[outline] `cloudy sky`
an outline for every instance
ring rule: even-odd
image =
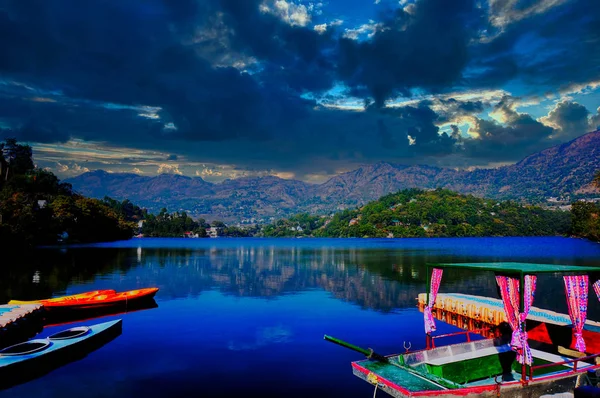
[[[97,169],[154,176],[158,173],[179,173],[215,181],[247,175],[269,175],[320,182],[335,174],[377,161],[455,167],[491,167],[512,163],[536,151],[573,139],[600,126],[600,0],[330,0],[326,1],[288,0],[0,0],[0,137],[15,137],[34,146],[34,162],[64,178]]]

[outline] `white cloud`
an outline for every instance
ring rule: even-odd
[[[328,27],[337,26],[343,24],[343,20],[339,19],[336,19],[328,23],[319,24],[314,26],[313,29],[319,33],[320,34],[321,34],[325,33],[328,28]]]
[[[326,32],[327,28],[327,24],[325,23],[317,25],[316,25],[312,28],[320,34],[322,34]]]
[[[144,174],[144,172],[140,169],[136,167],[134,168],[133,168],[132,172],[136,174]]]
[[[285,179],[294,179],[295,177],[295,173],[291,172],[275,172],[273,175],[280,178]]]
[[[570,85],[565,86],[559,90],[559,93],[562,97],[563,95],[578,94],[588,94],[600,87],[600,80],[595,80],[597,81],[592,81],[584,83],[574,83]]]
[[[219,177],[223,175],[224,174],[220,171],[213,169],[205,167],[202,171],[198,170],[195,171],[195,175],[199,177]]]
[[[311,16],[307,7],[303,4],[297,4],[291,1],[283,0],[266,0],[259,7],[260,11],[264,13],[269,13],[275,15],[285,22],[292,26],[306,26],[311,20]]]
[[[541,0],[533,3],[528,7],[521,7],[518,0],[489,0],[489,20],[492,25],[502,29],[511,24],[537,14],[543,13],[554,7],[558,6],[566,2],[568,0]]]
[[[376,33],[384,28],[384,25],[380,23],[376,23],[372,20],[370,20],[369,23],[363,24],[356,28],[347,28],[344,32],[343,37],[355,40],[359,40],[360,36],[365,35],[370,38]]]
[[[157,174],[161,174],[165,173],[168,174],[176,174],[180,175],[184,174],[179,170],[179,164],[166,164],[162,163],[164,164],[159,164],[158,167]]]
[[[73,176],[85,173],[90,171],[89,168],[85,167],[73,162],[69,164],[63,163],[56,161],[56,171],[64,175]]]

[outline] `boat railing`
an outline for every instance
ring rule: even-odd
[[[466,335],[466,342],[471,342],[471,335],[472,333],[480,335],[485,332],[490,332],[493,328],[481,328],[483,329],[468,330],[445,334],[433,336],[428,336],[427,343],[427,349],[431,349],[436,348],[435,343],[435,339],[445,338],[457,336],[462,335]]]
[[[533,380],[535,371],[540,369],[558,366],[562,366],[566,365],[573,364],[573,369],[570,371],[573,373],[577,372],[578,368],[578,363],[581,361],[588,361],[600,357],[600,353],[595,354],[579,358],[575,358],[559,362],[537,365],[529,367],[529,381]],[[596,361],[596,364],[591,366],[590,369],[597,369],[600,365]],[[588,362],[586,365],[590,365]]]

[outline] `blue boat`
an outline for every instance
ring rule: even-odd
[[[87,326],[80,326],[67,329],[49,336],[44,339],[34,339],[5,348],[0,351],[0,390],[38,377],[68,363],[82,358],[92,351],[101,347],[122,333],[122,319]]]

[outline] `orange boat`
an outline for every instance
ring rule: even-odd
[[[52,302],[44,303],[44,308],[49,311],[60,310],[85,310],[109,307],[126,307],[137,304],[142,301],[152,299],[159,289],[157,288],[145,288],[117,293],[113,291],[108,293],[95,295],[90,297],[58,302]]]
[[[47,299],[35,300],[31,301],[13,300],[9,301],[8,304],[16,305],[33,304],[42,304],[46,305],[49,303],[53,303],[70,302],[74,300],[86,299],[101,295],[115,294],[117,291],[110,289],[108,290],[98,290],[77,294],[59,297]]]

